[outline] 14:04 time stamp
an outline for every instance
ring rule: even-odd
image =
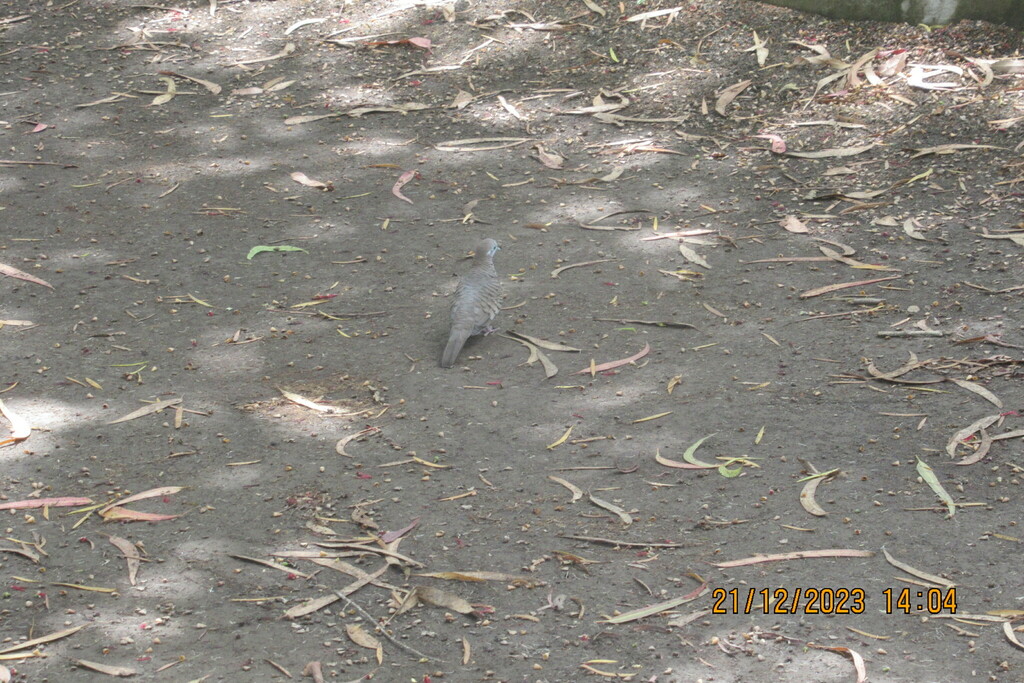
[[[867,591],[860,588],[778,588],[717,588],[712,591],[712,614],[747,614],[758,612],[769,614],[862,614],[868,607]],[[905,587],[896,589],[888,588],[881,591],[884,613],[924,614],[933,615],[944,613],[955,614],[957,607],[956,588],[917,588]]]

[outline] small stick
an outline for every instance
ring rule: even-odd
[[[881,330],[876,333],[877,336],[886,338],[895,337],[942,337],[946,334],[939,330]]]

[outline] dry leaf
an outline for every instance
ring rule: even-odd
[[[800,494],[799,499],[802,507],[809,513],[815,516],[825,516],[828,514],[817,502],[815,498],[816,490],[820,484],[827,477],[826,473],[815,477],[806,482]]]
[[[574,374],[594,374],[617,368],[634,362],[647,355],[651,349],[649,343],[645,343],[645,347],[641,351],[634,355],[624,359],[609,362],[585,368]]]
[[[626,527],[633,523],[633,518],[622,508],[602,499],[589,495],[588,497],[591,503],[612,513],[618,516],[620,520]]]
[[[413,205],[413,201],[406,197],[401,191],[404,186],[418,175],[416,171],[406,171],[401,175],[392,188],[392,194],[398,198]]]
[[[182,402],[182,398],[177,398],[157,401],[152,404],[144,406],[122,417],[109,422],[106,424],[115,424],[131,420],[160,411],[170,406],[176,405]]]
[[[544,146],[538,143],[533,146],[536,151],[535,157],[545,166],[552,169],[558,170],[564,168],[565,158],[556,153],[547,151]]]
[[[352,642],[361,647],[376,650],[381,644],[379,640],[370,634],[361,626],[357,624],[346,624],[345,627],[347,635]]]
[[[27,649],[32,649],[38,645],[56,641],[71,635],[86,627],[86,623],[81,625],[64,630],[28,640],[19,642],[12,646],[0,650],[0,655],[2,655]]]
[[[330,191],[334,189],[332,184],[310,179],[306,174],[297,171],[290,174],[290,177],[296,182],[305,186]]]
[[[956,584],[943,578],[914,568],[894,558],[883,546],[882,551],[886,561],[895,567],[918,578],[938,586],[942,586],[948,588],[956,587]]]
[[[805,224],[793,215],[787,215],[780,223],[781,227],[782,227],[789,232],[796,234],[804,234],[809,232],[809,231]]]
[[[953,517],[956,513],[956,505],[952,498],[939,481],[932,468],[923,461],[918,458],[916,466],[917,472],[939,498],[946,504],[948,512],[948,517]]]
[[[74,665],[107,675],[117,677],[133,677],[138,673],[136,670],[124,667],[110,665],[97,663],[86,660],[79,659],[74,661]]]
[[[126,561],[128,570],[128,577],[130,585],[135,586],[137,583],[136,578],[142,559],[137,546],[126,539],[114,536],[109,536],[109,542],[120,550]]]
[[[864,286],[877,283],[902,278],[902,274],[890,277],[859,281],[847,283],[841,283],[805,291],[800,296],[801,299],[809,298],[836,291],[848,288]]]
[[[44,286],[54,290],[52,285],[45,281],[29,274],[16,268],[0,263],[0,275],[3,275],[23,280]]]
[[[803,559],[828,558],[866,558],[873,557],[875,553],[871,551],[865,551],[853,549],[820,549],[822,550],[798,551],[794,552],[763,555],[758,555],[737,560],[712,564],[718,568],[731,568],[756,565],[765,563]]]
[[[459,90],[452,102],[447,107],[460,110],[464,108],[474,100],[473,95],[463,90]]]
[[[583,497],[583,491],[578,487],[564,479],[549,474],[548,479],[565,487],[572,493],[572,497],[570,504],[574,503]]]
[[[842,148],[833,148],[821,150],[813,152],[787,152],[788,156],[811,159],[815,159],[835,157],[844,157],[857,155],[869,150],[877,145],[873,143],[865,145]]]
[[[160,74],[179,78],[193,82],[202,86],[215,95],[220,94],[222,87],[216,83],[202,79],[171,71],[161,71]],[[78,105],[82,107],[87,105]]]
[[[750,80],[745,80],[728,87],[721,91],[718,95],[715,105],[715,109],[718,114],[724,117],[726,116],[726,109],[732,101],[753,82]]]
[[[986,429],[1001,420],[1002,415],[996,414],[981,418],[970,425],[956,432],[951,438],[947,444],[945,449],[948,455],[955,458],[956,447],[966,439],[982,429]]]
[[[0,510],[15,509],[35,509],[47,507],[68,507],[85,505],[89,505],[93,503],[92,499],[84,497],[61,497],[57,498],[52,498],[12,501],[0,503]]]
[[[31,432],[31,426],[28,421],[9,409],[1,399],[0,402],[0,412],[10,423],[11,438],[0,441],[0,445],[7,445],[27,439]]]
[[[956,378],[948,378],[951,382],[986,399],[998,408],[1003,408],[1003,403],[999,398],[986,388],[974,382]]]
[[[450,609],[461,614],[469,615],[473,614],[474,610],[471,604],[464,599],[451,593],[431,587],[425,586],[417,586],[413,590],[421,602],[435,606]]]
[[[698,254],[692,249],[688,247],[684,244],[680,243],[678,247],[681,255],[689,261],[707,269],[711,269],[710,265]]]
[[[150,106],[158,106],[167,103],[175,97],[177,93],[177,89],[176,82],[171,78],[163,76],[159,79],[167,85],[167,91],[164,93],[155,97],[150,104]]]

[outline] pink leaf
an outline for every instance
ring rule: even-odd
[[[402,194],[401,189],[412,179],[417,176],[417,171],[407,171],[400,176],[400,177],[393,187],[392,192],[394,196],[411,204],[415,203],[414,202]]]

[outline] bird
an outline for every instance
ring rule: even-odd
[[[479,334],[488,334],[493,331],[489,324],[498,312],[501,293],[501,284],[493,263],[494,254],[501,248],[493,238],[480,241],[475,250],[474,265],[459,279],[450,311],[451,326],[449,336],[441,358],[440,364],[442,368],[452,368],[468,337]]]

